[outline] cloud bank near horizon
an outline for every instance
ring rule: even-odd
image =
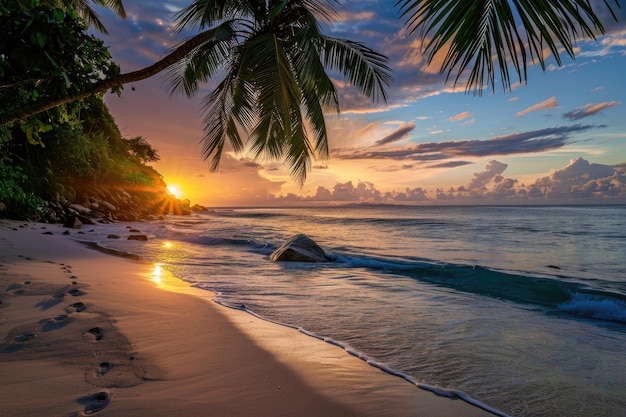
[[[291,193],[277,196],[270,193],[270,202],[281,205],[322,203],[329,204],[363,203],[378,204],[484,204],[490,203],[505,204],[559,204],[563,203],[608,204],[626,204],[626,163],[614,166],[592,163],[582,158],[575,158],[568,165],[545,176],[528,185],[522,184],[515,178],[506,178],[503,174],[509,165],[495,160],[489,161],[482,171],[474,173],[472,178],[464,185],[447,189],[438,189],[433,193],[421,187],[407,188],[401,191],[382,192],[371,182],[364,181],[337,183],[331,189],[319,185],[314,195],[304,196]]]

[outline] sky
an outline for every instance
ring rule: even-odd
[[[159,152],[161,160],[153,164],[168,185],[178,188],[178,196],[206,206],[287,206],[361,203],[394,204],[626,204],[626,58],[626,6],[617,10],[619,20],[615,23],[601,0],[595,1],[607,34],[576,43],[576,59],[563,55],[561,65],[548,56],[545,72],[537,65],[529,68],[527,83],[514,83],[510,91],[504,92],[499,79],[480,95],[467,94],[463,84],[454,85],[441,76],[436,62],[427,66],[418,35],[408,32],[398,10],[390,0],[344,1],[334,22],[323,27],[326,34],[362,42],[388,56],[394,79],[387,103],[375,103],[353,92],[342,78],[333,79],[340,94],[340,114],[326,115],[331,158],[315,162],[304,186],[296,184],[281,161],[251,160],[250,155],[225,152],[218,173],[210,173],[208,161],[202,160],[202,96],[209,93],[217,80],[210,80],[194,98],[170,94],[163,75],[126,86],[120,97],[108,93],[105,99],[124,137],[143,136]],[[98,9],[110,34],[100,35],[124,73],[153,64],[194,31],[175,32],[173,14],[189,4],[189,0],[148,1],[124,0],[128,17],[124,21],[106,10]]]

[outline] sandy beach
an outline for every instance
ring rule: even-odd
[[[488,412],[457,399],[440,397],[368,365],[339,348],[291,329],[262,321],[244,312],[225,308],[212,301],[212,294],[192,287],[153,264],[105,254],[62,236],[65,229],[59,226],[0,220],[0,416],[13,416],[223,416],[492,416]]]

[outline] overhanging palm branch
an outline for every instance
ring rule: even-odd
[[[501,75],[503,88],[508,91],[512,83],[510,66],[520,82],[527,80],[527,68],[530,63],[539,63],[545,71],[544,48],[551,53],[560,66],[561,62],[561,47],[573,59],[575,41],[585,38],[593,38],[600,33],[604,33],[604,28],[588,0],[396,0],[395,5],[399,7],[409,29],[420,33],[429,65],[438,52],[446,52],[440,70],[457,83],[467,68],[469,72],[466,88],[480,94],[483,88],[490,84],[494,88],[496,69],[494,59]],[[614,10],[608,2],[604,3],[615,19]]]
[[[197,0],[177,15],[178,29],[193,26],[213,31],[207,42],[193,50],[186,60],[172,69],[170,76],[172,91],[181,91],[188,95],[195,94],[202,83],[218,75],[223,77],[214,90],[203,100],[204,120],[203,156],[211,161],[210,168],[216,171],[227,140],[236,152],[247,150],[256,158],[265,157],[270,160],[283,159],[297,183],[303,184],[314,159],[328,158],[328,138],[324,117],[325,110],[339,111],[339,101],[336,89],[327,71],[333,71],[341,74],[365,95],[375,100],[386,100],[386,87],[392,82],[386,56],[358,43],[321,34],[318,21],[331,21],[334,11],[331,0]]]

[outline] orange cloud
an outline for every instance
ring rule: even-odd
[[[556,97],[554,95],[553,97],[531,106],[517,113],[517,117],[522,117],[529,113],[541,110],[549,109],[554,108],[559,108]]]
[[[447,120],[452,122],[459,121],[469,118],[472,114],[470,113],[471,112],[465,111],[449,118]]]

